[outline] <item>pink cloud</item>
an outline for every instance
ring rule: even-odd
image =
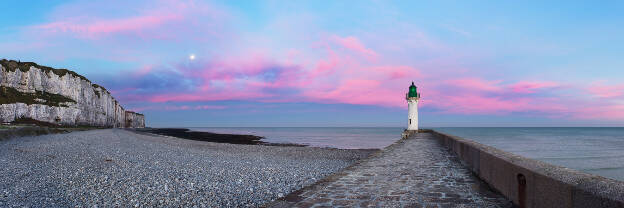
[[[328,47],[326,49],[328,56],[326,59],[322,59],[317,62],[315,70],[312,72],[311,76],[314,77],[327,73],[331,72],[331,70],[336,68],[338,65],[340,61],[338,55],[332,50]]]
[[[419,71],[414,69],[414,68],[407,66],[376,66],[368,68],[370,69],[370,70],[379,72],[386,75],[389,79],[394,80],[403,78],[416,77],[420,77],[422,76]]]
[[[211,101],[222,100],[245,100],[281,102],[288,101],[302,100],[312,102],[362,104],[389,106],[402,106],[403,89],[414,79],[420,77],[420,71],[409,66],[395,65],[386,65],[370,66],[357,62],[345,60],[345,55],[329,49],[327,56],[316,61],[310,61],[311,65],[293,65],[281,63],[261,55],[250,54],[240,58],[217,59],[210,62],[200,62],[189,65],[179,65],[175,67],[176,74],[187,80],[193,80],[192,88],[185,92],[166,93],[162,92],[149,95],[138,95],[126,98],[136,100],[144,99],[155,103],[169,102]],[[151,66],[145,66],[133,74],[140,75],[163,73]]]
[[[490,97],[472,94],[452,94],[448,95],[443,95],[436,97],[432,97],[430,100],[435,107],[444,109],[445,113],[477,114],[485,114],[496,113],[496,114],[513,112],[522,110],[528,107],[530,100],[526,99],[510,100],[506,100],[499,97]]]
[[[491,96],[480,94],[467,94],[446,92],[441,94],[432,94],[430,98],[424,99],[424,106],[433,107],[441,110],[440,113],[463,114],[497,114],[501,115],[520,112],[525,113],[536,113],[541,116],[549,116],[566,111],[567,107],[558,103],[554,100],[549,99],[521,97],[511,98],[500,96]]]
[[[594,83],[593,85],[588,88],[589,94],[590,93],[595,96],[601,98],[610,98],[621,97],[624,93],[624,85],[606,85],[599,83]]]
[[[208,60],[199,59],[191,63],[180,63],[164,68],[165,63],[149,63],[130,74],[133,79],[142,79],[171,68],[163,77],[178,76],[181,84],[170,90],[169,83],[158,85],[158,80],[146,79],[145,83],[152,84],[144,87],[127,87],[112,92],[123,98],[134,101],[144,100],[155,103],[155,107],[142,107],[133,110],[169,110],[220,109],[220,106],[201,105],[195,106],[185,105],[159,106],[166,102],[200,102],[230,100],[241,100],[261,102],[306,102],[355,104],[405,108],[404,94],[410,82],[415,80],[423,97],[421,101],[422,106],[440,113],[471,114],[489,114],[532,113],[536,115],[565,115],[589,112],[602,117],[624,116],[606,113],[621,108],[603,104],[591,104],[594,110],[573,111],[574,107],[560,100],[535,96],[542,92],[554,92],[563,84],[547,81],[538,81],[487,79],[478,74],[466,76],[472,70],[465,69],[449,70],[442,74],[438,68],[428,67],[422,69],[394,60],[380,60],[385,55],[368,47],[356,36],[341,37],[336,35],[321,37],[322,47],[287,49],[281,54],[262,48],[237,50],[233,52],[226,51]],[[198,18],[189,18],[198,12],[191,7],[183,6],[171,11],[165,8],[139,13],[134,16],[110,19],[104,18],[81,20],[74,18],[63,18],[34,27],[52,33],[71,33],[83,38],[99,38],[122,34],[139,36],[171,33],[170,27]],[[594,86],[588,90],[597,97],[612,98],[622,96],[622,86]],[[195,33],[192,23],[178,32],[185,37]],[[449,59],[444,59],[439,62],[454,62]]]
[[[187,80],[193,80],[191,88],[181,92],[160,92],[140,95],[134,100],[145,100],[156,103],[173,102],[202,102],[228,100],[242,100],[260,102],[304,102],[356,104],[406,108],[404,94],[411,81],[415,81],[422,95],[421,106],[436,113],[455,114],[490,114],[502,115],[514,113],[522,113],[528,115],[552,117],[563,116],[582,119],[590,117],[582,114],[589,113],[592,118],[606,118],[621,117],[616,113],[607,113],[620,108],[608,103],[587,102],[582,110],[570,105],[573,101],[556,97],[546,97],[536,93],[547,92],[551,94],[567,88],[560,88],[563,84],[547,81],[517,81],[513,84],[508,84],[502,80],[490,80],[474,76],[467,77],[439,74],[430,70],[425,72],[406,65],[388,65],[350,60],[349,55],[339,51],[326,49],[326,56],[297,63],[280,61],[273,58],[255,53],[240,56],[231,56],[206,62],[200,62],[189,65],[178,65],[174,67],[177,74]],[[166,108],[180,110],[189,109],[217,109],[212,107],[179,106]],[[160,72],[152,67],[143,67],[136,74],[151,74]]]
[[[150,65],[146,65],[139,69],[134,72],[134,75],[137,76],[144,76],[149,73],[153,70],[154,66]]]
[[[400,106],[404,103],[396,101],[400,101],[403,97],[399,96],[404,92],[390,90],[382,87],[382,82],[374,80],[346,80],[333,88],[325,91],[315,90],[311,90],[305,91],[303,95],[308,99],[316,101],[316,102],[331,103],[364,104],[372,105],[393,106]]]
[[[365,56],[366,57],[370,60],[376,60],[378,56],[376,52],[369,48],[365,47],[365,46],[357,37],[351,36],[345,37],[333,36],[331,39],[341,46],[343,47],[351,50]]]
[[[497,80],[492,81],[474,77],[469,77],[467,78],[458,78],[446,80],[445,84],[450,86],[454,86],[463,90],[467,90],[487,92],[498,92],[504,89],[499,84],[503,81]]]
[[[525,81],[521,81],[509,86],[513,92],[520,93],[534,93],[539,90],[544,89],[556,87],[561,86],[557,83],[553,82],[537,82]]]
[[[106,38],[125,39],[130,38],[155,39],[192,39],[196,41],[206,37],[214,38],[221,35],[224,31],[220,33],[214,31],[222,29],[222,21],[227,18],[225,13],[216,8],[213,4],[197,1],[181,1],[155,0],[145,4],[138,2],[130,2],[110,4],[110,2],[79,1],[57,7],[49,16],[50,20],[46,23],[25,27],[38,37],[54,38],[71,36],[75,38],[100,40]],[[118,14],[131,14],[129,15],[116,15]]]
[[[583,119],[598,119],[605,120],[603,119],[614,120],[619,120],[624,118],[624,105],[610,104],[606,104],[606,105],[583,107],[576,109],[573,115],[574,118]]]
[[[129,87],[131,88],[124,88],[120,89],[108,90],[111,94],[115,95],[117,94],[131,92],[137,90],[137,88]]]
[[[533,90],[542,89],[552,89],[551,86],[559,86],[548,82],[545,84],[525,81],[521,81],[511,87],[500,80],[489,80],[473,77],[460,77],[441,82],[427,82],[423,91],[422,106],[434,108],[440,113],[463,114],[498,114],[521,113],[531,113],[542,116],[550,116],[566,112],[567,106],[561,104],[560,100],[548,97],[539,97],[527,96],[527,89]]]
[[[547,80],[539,81],[526,80],[521,77],[488,78],[476,68],[466,68],[464,62],[481,58],[478,53],[472,50],[463,54],[455,51],[459,48],[448,46],[414,27],[403,25],[377,30],[376,39],[360,34],[341,36],[322,30],[320,37],[288,28],[278,28],[268,35],[225,27],[225,25],[244,25],[227,18],[227,11],[201,1],[180,1],[156,0],[147,3],[131,1],[115,4],[86,1],[73,2],[47,16],[49,22],[25,28],[35,35],[25,37],[24,44],[7,45],[13,50],[48,48],[55,52],[45,56],[58,56],[58,46],[77,44],[66,48],[86,48],[64,51],[64,56],[75,58],[89,53],[93,59],[110,61],[113,56],[120,62],[133,62],[140,66],[134,72],[125,72],[117,78],[127,80],[114,82],[111,92],[117,97],[132,102],[153,102],[155,107],[147,106],[142,109],[167,110],[219,109],[221,106],[201,105],[174,105],[183,102],[202,102],[226,100],[264,102],[297,102],[342,103],[406,108],[404,94],[411,81],[415,81],[422,96],[421,105],[430,112],[464,114],[501,114],[522,113],[533,115],[562,115],[578,118],[624,118],[621,99],[624,94],[624,85],[593,84],[586,90],[576,85],[579,95],[571,98],[565,88],[566,84]],[[176,60],[182,54],[195,49],[199,58],[192,62]],[[301,36],[292,42],[282,36]],[[100,52],[94,54],[92,49],[105,49]],[[110,11],[100,9],[105,3]],[[592,96],[602,99],[582,100]],[[75,39],[91,39],[83,42]],[[303,27],[317,29],[312,25]],[[39,39],[35,43],[29,39]],[[280,44],[288,45],[280,48]]]
[[[153,15],[132,17],[120,19],[115,19],[109,20],[105,19],[82,23],[74,22],[67,20],[58,21],[36,26],[35,28],[44,30],[53,33],[72,33],[77,34],[82,37],[95,38],[112,33],[129,32],[134,32],[141,31],[145,29],[157,27],[169,22],[183,19],[182,15],[172,14],[164,14],[162,15]]]
[[[141,112],[149,110],[161,110],[170,111],[189,110],[216,110],[228,108],[226,106],[214,105],[197,105],[193,106],[185,105],[178,105],[180,106],[174,105],[168,105],[164,106],[148,106],[132,108],[129,110],[137,112]]]
[[[171,102],[169,101],[178,102],[203,101],[209,101],[232,100],[246,100],[266,97],[268,96],[263,94],[252,92],[247,93],[245,92],[227,92],[224,91],[220,92],[206,92],[186,93],[164,94],[155,95],[147,98],[148,101],[153,102]]]
[[[328,50],[327,57],[322,57],[308,65],[299,65],[284,64],[271,58],[253,54],[238,58],[232,57],[188,67],[178,66],[176,70],[188,79],[198,79],[199,83],[194,89],[184,92],[170,92],[141,96],[141,99],[156,103],[171,102],[200,102],[226,100],[244,100],[262,102],[303,102],[358,104],[405,108],[404,94],[412,80],[416,82],[422,95],[421,106],[438,113],[455,114],[490,114],[502,115],[514,113],[522,113],[528,115],[552,117],[566,117],[582,119],[609,119],[624,118],[624,115],[611,111],[622,110],[621,106],[604,102],[586,102],[583,109],[570,104],[577,102],[570,98],[536,96],[538,92],[554,93],[567,88],[560,88],[563,84],[547,81],[538,82],[532,81],[518,81],[513,84],[508,84],[501,80],[490,80],[478,77],[451,77],[443,82],[449,75],[438,75],[429,71],[425,80],[422,71],[408,66],[375,64],[356,62],[346,59],[346,55],[336,51]],[[179,106],[171,109],[218,109],[211,107],[192,107]],[[333,63],[324,68],[318,69],[324,63]],[[146,67],[138,71],[147,71]]]
[[[329,47],[326,47],[327,56],[318,60],[311,70],[301,70],[299,75],[305,79],[299,89],[303,98],[311,102],[336,103],[362,104],[388,106],[403,106],[402,99],[402,95],[404,90],[411,81],[422,77],[420,71],[412,67],[403,65],[393,65],[373,64],[369,62],[362,62],[355,59],[351,59],[349,54],[339,50],[333,50]],[[300,66],[304,69],[308,67]]]

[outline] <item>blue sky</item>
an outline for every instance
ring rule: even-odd
[[[420,106],[421,125],[430,127],[443,126],[623,126],[624,119],[624,61],[620,58],[624,51],[624,4],[620,1],[525,1],[519,2],[479,1],[158,1],[28,1],[4,1],[5,10],[0,14],[0,51],[2,58],[36,62],[43,65],[73,70],[106,87],[126,108],[144,113],[150,126],[404,126],[406,121],[406,103],[403,96],[411,81],[415,81],[423,97]]]

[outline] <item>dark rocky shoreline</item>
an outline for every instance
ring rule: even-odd
[[[136,131],[175,137],[186,139],[211,142],[236,144],[257,145],[280,146],[306,146],[306,145],[287,143],[270,143],[261,141],[264,137],[253,135],[225,134],[221,134],[209,132],[190,131],[189,129],[183,128],[141,128],[136,130]]]

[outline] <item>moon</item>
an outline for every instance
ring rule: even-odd
[[[194,60],[196,58],[195,54],[190,54],[189,56],[189,60]]]

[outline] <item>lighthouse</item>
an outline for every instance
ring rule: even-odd
[[[412,83],[410,87],[409,85],[409,90],[407,94],[406,95],[406,99],[408,103],[408,125],[407,130],[418,130],[418,101],[420,97],[420,95],[417,91],[417,87],[415,86],[413,82]]]

